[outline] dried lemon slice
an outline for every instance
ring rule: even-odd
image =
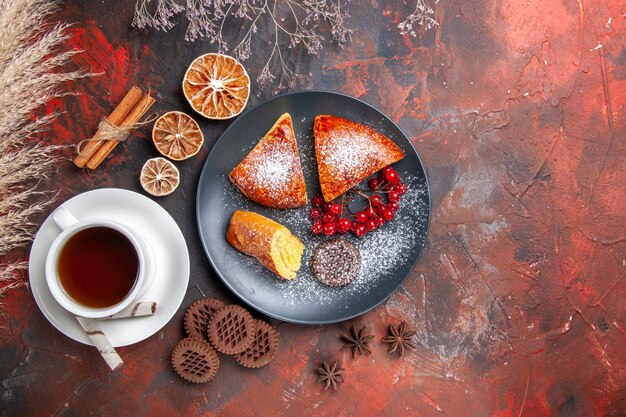
[[[173,192],[179,184],[180,180],[180,173],[173,163],[162,157],[158,157],[147,160],[141,171],[140,178],[140,182],[145,191],[154,196],[164,196]]]
[[[200,56],[193,61],[184,76],[182,85],[184,94],[193,109],[202,115],[210,119],[227,119],[235,116],[242,112],[246,105],[250,94],[250,79],[243,65],[237,60],[227,55],[211,53]]]
[[[204,141],[204,138],[199,126],[195,120],[185,113],[177,111],[172,111],[163,115],[155,122],[152,133],[153,142],[161,154],[173,160],[177,161],[186,159],[198,153]]]

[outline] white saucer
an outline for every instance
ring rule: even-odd
[[[99,323],[114,347],[130,345],[146,339],[158,331],[171,319],[178,309],[186,293],[189,279],[190,265],[188,250],[184,237],[174,219],[159,205],[143,195],[123,189],[107,188],[90,191],[74,197],[61,204],[79,219],[98,218],[114,220],[128,225],[139,230],[152,247],[156,263],[153,284],[141,299],[145,301],[156,301],[158,310],[153,316],[103,321]],[[30,283],[35,300],[45,317],[60,331],[74,340],[89,345],[94,345],[87,337],[73,315],[64,309],[56,302],[46,284],[45,271],[45,263],[48,250],[54,239],[62,232],[50,217],[45,220],[34,239],[30,254],[29,267]]]

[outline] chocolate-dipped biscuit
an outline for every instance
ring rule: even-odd
[[[189,382],[198,383],[202,383],[207,382],[215,376],[219,367],[219,359],[217,354],[207,342],[192,337],[183,339],[178,343],[173,352],[171,358],[172,365],[177,374]]]
[[[194,302],[188,309],[184,317],[184,327],[188,336],[195,337],[208,340],[207,333],[207,324],[214,313],[225,306],[223,302],[214,298],[205,297]]]
[[[357,277],[360,270],[361,258],[359,251],[354,245],[346,240],[337,238],[320,243],[314,250],[312,256],[312,271],[315,277],[321,282],[326,285],[334,287],[344,286],[352,282]]]
[[[235,356],[235,359],[242,365],[249,368],[259,368],[268,364],[274,357],[278,350],[279,341],[278,332],[270,326],[267,322],[260,320],[255,320],[256,326],[256,334],[253,343],[243,352]]]
[[[227,305],[213,314],[207,326],[207,332],[210,343],[217,351],[227,354],[237,354],[243,352],[253,343],[256,333],[256,326],[255,321],[248,311],[241,307],[236,305]]]

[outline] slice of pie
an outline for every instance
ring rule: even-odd
[[[281,115],[274,125],[252,150],[232,171],[229,176],[230,180],[250,199],[264,206],[283,209],[301,207],[307,204],[306,186],[290,114],[286,113]]]
[[[327,115],[318,115],[315,120],[314,127],[315,148],[322,194],[325,201],[330,201],[347,191],[374,173],[404,157],[404,152],[390,139],[368,126],[335,116]]]

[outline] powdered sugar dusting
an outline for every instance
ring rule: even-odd
[[[353,172],[358,169],[361,172],[363,166],[368,164],[378,159],[376,156],[385,152],[385,148],[379,144],[364,136],[346,134],[333,136],[332,145],[327,141],[320,142],[320,153],[327,165],[331,166],[339,172]]]
[[[270,191],[274,191],[279,190],[286,185],[289,181],[294,163],[294,158],[288,146],[280,146],[280,143],[267,148],[262,158],[254,158],[250,166],[249,173],[249,181],[256,184],[259,184]]]
[[[323,236],[315,236],[310,232],[311,222],[308,214],[310,207],[287,210],[274,210],[263,214],[284,225],[304,243],[305,247],[301,267],[295,280],[289,282],[276,277],[253,258],[241,254],[241,260],[246,268],[261,276],[267,276],[279,290],[279,302],[293,307],[313,302],[320,305],[328,305],[337,303],[338,299],[348,301],[356,296],[362,296],[377,288],[406,264],[415,247],[423,244],[424,237],[420,233],[420,228],[427,220],[427,208],[423,198],[427,188],[415,177],[409,177],[400,173],[410,190],[403,196],[395,219],[373,232],[368,233],[362,238],[357,238],[349,232],[342,237],[354,243],[361,255],[361,271],[354,282],[344,287],[334,288],[321,284],[311,273],[311,256],[314,248],[321,242],[330,238]],[[231,185],[230,190],[233,206],[226,209],[259,211]]]
[[[300,194],[291,190],[300,188],[301,181],[300,162],[295,153],[291,141],[263,141],[248,154],[246,158],[237,169],[240,170],[234,177],[235,182],[248,194],[255,193],[261,194],[266,202],[278,201],[285,206],[291,206],[298,205]]]

